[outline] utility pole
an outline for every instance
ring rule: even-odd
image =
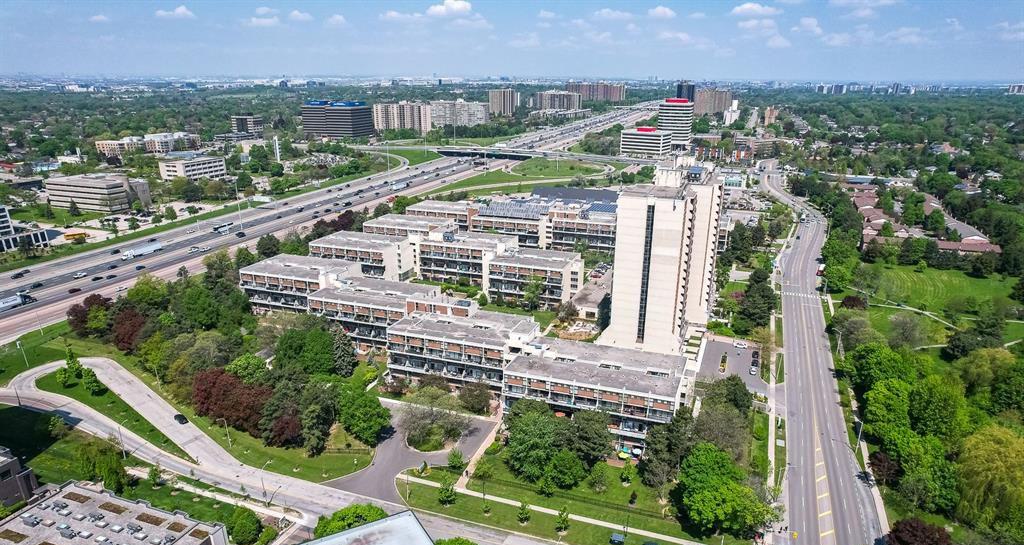
[[[229,448],[232,448],[232,444],[229,432],[226,423],[226,419],[224,418],[219,418],[218,421],[222,421],[223,423],[226,437],[229,444]]]
[[[129,418],[125,418],[125,419],[121,421],[118,427],[118,432],[120,440],[123,459],[125,460],[127,459],[126,450],[125,444],[123,438],[122,428],[124,424]]]
[[[20,340],[16,340],[16,345],[21,351],[22,352],[25,363],[26,369],[30,368],[29,367],[29,362],[28,362],[24,347]]]
[[[263,477],[263,473],[267,465],[273,461],[269,460],[260,468],[260,478],[263,497],[267,499],[267,494],[265,485]]]

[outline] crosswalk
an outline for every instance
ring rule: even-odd
[[[815,299],[820,299],[820,294],[813,292],[803,292],[783,291],[782,294],[784,296],[797,297]]]

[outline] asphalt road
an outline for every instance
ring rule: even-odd
[[[795,393],[787,402],[787,483],[786,487],[788,532],[781,541],[791,543],[819,543],[823,545],[870,545],[882,538],[882,532],[868,484],[855,458],[846,431],[820,297],[817,291],[817,260],[826,237],[826,225],[823,216],[777,187],[768,186],[770,190],[798,211],[806,210],[810,222],[799,226],[791,247],[784,252],[780,261],[787,391]]]
[[[183,475],[192,475],[203,482],[234,492],[240,492],[242,487],[255,498],[263,498],[264,490],[271,501],[294,512],[293,519],[306,526],[314,525],[318,516],[329,513],[353,503],[373,502],[390,513],[406,510],[404,505],[358,494],[245,465],[235,459],[208,436],[191,423],[180,425],[173,421],[174,408],[133,375],[111,359],[81,357],[84,365],[95,371],[108,388],[135,408],[144,418],[160,427],[163,432],[198,463],[193,463],[164,452],[100,413],[72,399],[35,388],[35,380],[63,365],[62,361],[38,366],[15,377],[6,387],[0,388],[0,403],[20,406],[34,410],[59,414],[77,429],[102,438],[120,438],[125,449],[138,458],[151,463],[159,463],[164,469]],[[466,537],[483,545],[540,545],[542,541],[530,540],[514,534],[427,514],[417,514],[432,538]]]

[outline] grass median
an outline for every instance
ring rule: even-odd
[[[0,386],[6,386],[16,375],[36,366],[54,361],[64,359],[65,351],[62,345],[54,345],[53,341],[70,332],[70,327],[63,321],[40,329],[33,330],[19,337],[17,341],[6,344],[0,347]]]
[[[443,157],[442,155],[433,151],[424,149],[404,149],[392,147],[388,149],[386,153],[395,156],[399,156],[408,160],[409,167],[426,162],[438,159]]]

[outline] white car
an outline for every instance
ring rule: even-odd
[[[128,290],[128,287],[123,285],[118,287],[115,290],[115,292],[120,293],[118,292],[123,292]]]
[[[735,341],[734,343],[734,347],[742,349],[745,349],[749,347],[748,343],[744,341]]]
[[[86,276],[86,273],[84,272],[76,272],[73,277],[74,279],[78,279],[82,278]]]

